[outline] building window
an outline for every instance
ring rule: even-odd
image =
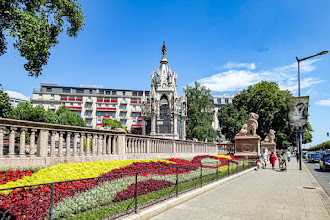
[[[70,103],[70,106],[73,106],[73,103]]]
[[[135,118],[136,116],[136,114],[134,113],[132,113],[132,117]]]
[[[218,101],[218,104],[221,104],[221,99],[216,100]]]
[[[137,96],[137,92],[133,92],[132,94],[133,96]]]
[[[107,112],[105,112],[105,116],[109,116],[109,113]]]
[[[112,91],[112,95],[116,95],[116,91]]]
[[[44,96],[41,94],[39,94],[39,98],[42,98]]]
[[[101,119],[98,119],[98,123],[101,123]]]
[[[113,104],[112,107],[115,108],[117,106]]]
[[[136,105],[133,105],[133,110],[136,110]]]
[[[96,113],[99,115],[97,116],[102,116],[101,112]]]
[[[70,93],[71,91],[71,89],[63,89],[63,93]]]
[[[52,92],[52,88],[47,88],[47,92]]]
[[[143,96],[143,91],[139,91],[138,94],[138,96]]]
[[[42,102],[39,102],[39,106],[42,106]]]
[[[81,111],[76,112],[80,115],[81,115]]]
[[[99,89],[98,92],[98,94],[104,94],[104,90],[103,89]]]
[[[52,110],[52,113],[55,113],[55,110]]]
[[[101,107],[101,104],[98,104],[98,107]]]
[[[110,91],[106,91],[106,95],[110,95]]]
[[[126,105],[122,105],[121,109],[122,108],[124,111],[126,109]]]
[[[106,105],[107,109],[109,106],[107,103]]]
[[[92,94],[93,90],[89,90],[89,94]]]
[[[54,103],[51,103],[51,107],[54,107]]]
[[[120,121],[124,127],[125,125],[126,127],[126,120],[122,120]]]
[[[123,91],[123,95],[125,95],[125,91]]]
[[[228,99],[225,99],[225,103],[228,104]]]
[[[78,106],[81,106],[81,103],[78,103]]]
[[[76,93],[80,93],[80,94],[84,93],[84,90],[82,89],[76,89]]]
[[[145,94],[147,96],[149,96],[149,91],[146,91]]]

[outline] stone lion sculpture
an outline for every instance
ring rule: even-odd
[[[244,136],[246,135],[251,131],[252,131],[252,135],[257,136],[256,131],[256,130],[258,127],[258,121],[259,115],[255,113],[249,113],[248,120],[249,121],[245,124],[243,126],[239,133],[236,135],[240,136]]]
[[[276,132],[272,129],[270,129],[268,134],[265,138],[263,142],[264,143],[274,143],[275,138],[275,134]]]

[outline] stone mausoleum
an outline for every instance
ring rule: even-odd
[[[151,129],[150,136],[156,136],[177,139],[186,139],[186,135],[185,128],[187,113],[187,100],[184,92],[182,97],[180,97],[177,91],[177,85],[176,80],[178,75],[170,69],[168,65],[167,54],[167,50],[164,41],[162,49],[162,58],[160,62],[160,66],[156,71],[151,74],[152,79],[151,86],[150,104],[150,108],[144,103],[142,107],[141,115],[143,119],[143,134],[146,134],[145,128],[147,113],[149,109],[151,116]]]

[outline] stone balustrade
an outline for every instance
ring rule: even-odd
[[[95,129],[91,128],[52,124],[0,118],[0,167],[17,167],[54,165],[61,163],[78,162],[103,161],[133,159],[144,159],[174,157],[179,157],[218,153],[218,148],[215,143],[171,139],[158,137],[152,137],[144,135],[137,135],[127,134],[124,129],[111,130],[107,129]]]

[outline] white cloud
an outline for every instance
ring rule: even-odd
[[[274,68],[270,70],[256,70],[256,67],[254,63],[246,63],[228,62],[224,67],[228,68],[229,70],[218,73],[212,76],[200,79],[199,82],[213,91],[220,92],[231,91],[235,91],[237,87],[240,90],[247,88],[248,86],[259,82],[263,80],[269,81],[273,81],[278,83],[281,89],[287,89],[291,91],[297,91],[298,87],[297,83],[297,64],[296,62],[289,65]],[[317,68],[313,64],[320,59],[314,59],[301,62],[300,69],[302,74],[307,74]],[[325,81],[318,78],[312,77],[301,77],[301,89],[307,88]],[[243,67],[247,69],[239,69]]]
[[[320,100],[315,102],[315,104],[319,105],[326,106],[330,107],[330,98],[327,100]]]
[[[223,68],[228,69],[243,68],[252,70],[256,69],[256,65],[253,63],[245,63],[231,62],[227,62],[223,67]]]

